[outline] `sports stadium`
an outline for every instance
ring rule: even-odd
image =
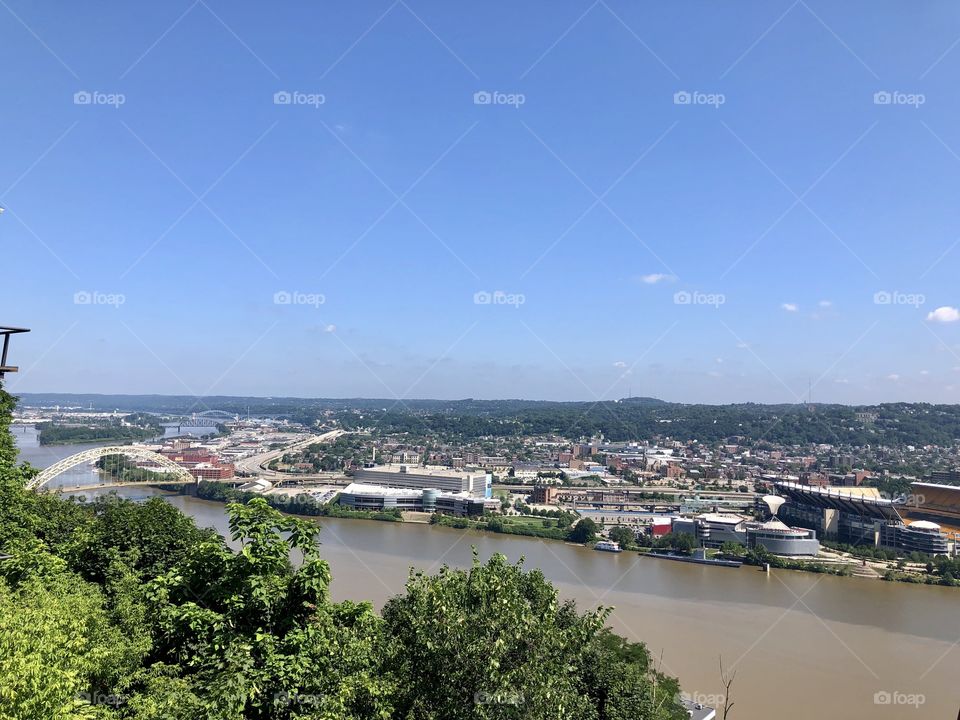
[[[932,505],[925,505],[918,502],[929,498],[917,496],[914,504],[908,504],[907,498],[892,500],[881,497],[877,488],[845,488],[808,486],[786,481],[774,482],[778,493],[789,501],[781,508],[781,516],[792,524],[814,530],[819,537],[855,545],[868,545],[888,547],[905,552],[920,552],[932,555],[949,554],[951,550],[950,538],[941,529],[940,523],[944,517],[939,509],[940,496],[930,495]],[[960,493],[955,500],[958,514],[953,517],[960,518]],[[908,510],[921,513],[904,517]]]

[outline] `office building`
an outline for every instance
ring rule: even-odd
[[[425,488],[419,489],[387,487],[354,482],[347,487],[339,494],[339,504],[356,510],[379,511],[398,509],[402,511],[434,512],[467,517],[482,516],[486,509],[499,509],[499,501],[478,497],[465,493],[442,492],[434,488]]]
[[[481,471],[457,471],[449,469],[438,470],[427,468],[417,468],[413,472],[405,465],[384,465],[355,471],[354,481],[363,484],[377,485],[390,488],[405,488],[421,490],[425,488],[431,488],[450,493],[468,493],[477,497],[488,498],[492,497],[492,475]]]

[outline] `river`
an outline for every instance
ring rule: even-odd
[[[731,720],[803,719],[956,718],[960,698],[960,590],[783,571],[766,574],[750,567],[718,568],[641,557],[633,553],[609,554],[556,542],[412,524],[324,518],[319,535],[322,553],[333,569],[332,596],[337,600],[369,600],[379,607],[389,597],[402,591],[410,566],[433,572],[443,565],[468,566],[475,545],[482,560],[499,551],[515,561],[523,557],[527,568],[540,568],[566,598],[574,598],[583,610],[600,605],[614,606],[610,624],[621,636],[645,642],[666,672],[678,677],[686,693],[713,703],[722,692],[718,665],[721,654],[726,668],[737,672],[731,691]],[[168,501],[203,525],[227,534],[223,505],[185,496],[168,495]],[[79,451],[79,446],[40,448],[52,457]],[[122,488],[120,494],[130,497],[145,497],[147,489]],[[25,448],[25,459],[42,466],[42,459]]]

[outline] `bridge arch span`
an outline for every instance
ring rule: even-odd
[[[63,459],[45,469],[27,483],[26,488],[30,490],[37,490],[43,487],[53,479],[68,470],[79,465],[95,461],[106,456],[119,454],[135,459],[149,461],[168,471],[172,482],[199,482],[186,469],[163,456],[151,450],[135,446],[106,446],[80,452]]]
[[[222,410],[215,410],[208,410],[196,413],[194,413],[197,417],[218,418],[230,420],[235,420],[238,415]]]

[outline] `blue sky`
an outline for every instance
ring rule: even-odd
[[[13,343],[12,391],[34,391],[407,397],[589,399],[647,395],[688,402],[795,402],[811,389],[815,402],[960,401],[960,291],[955,280],[960,254],[960,87],[960,9],[953,3],[848,2],[628,3],[621,0],[466,4],[420,0],[280,4],[204,0],[149,4],[105,3],[94,12],[72,3],[5,0],[0,8],[0,180],[3,323],[33,328]]]

